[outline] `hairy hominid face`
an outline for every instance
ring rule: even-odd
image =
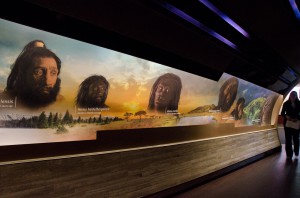
[[[238,85],[238,81],[233,79],[229,79],[226,84],[224,84],[220,90],[219,99],[218,105],[221,111],[228,111],[231,107],[235,99],[237,92]]]
[[[235,83],[230,83],[224,90],[225,103],[230,103],[232,99],[234,92],[235,94],[235,90],[234,88],[236,87]]]
[[[154,104],[155,109],[164,109],[169,105],[175,94],[175,90],[171,80],[162,80],[158,85],[155,93]]]
[[[48,57],[43,57],[41,58],[36,58],[34,61],[33,67],[28,72],[26,76],[27,86],[29,86],[29,90],[34,93],[34,94],[42,97],[46,97],[50,94],[54,87],[57,81],[58,77],[58,71],[57,64],[54,58]]]
[[[95,81],[97,82],[93,82],[89,87],[88,92],[88,96],[91,101],[95,101],[93,102],[99,103],[103,102],[103,98],[105,94],[107,87],[107,85],[102,81]]]

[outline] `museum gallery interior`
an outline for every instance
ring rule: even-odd
[[[0,197],[171,197],[300,197],[298,155],[287,158],[285,148],[285,135],[281,113],[283,103],[288,99],[291,91],[300,92],[300,0],[237,1],[201,0],[126,0],[95,1],[43,0],[12,0],[0,6]]]

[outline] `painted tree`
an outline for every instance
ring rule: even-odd
[[[75,121],[74,120],[72,114],[70,114],[68,123],[71,124]]]
[[[82,121],[81,117],[79,116],[77,120],[77,123],[81,123]]]
[[[141,121],[141,117],[144,116],[146,116],[147,112],[146,114],[146,111],[142,110],[137,112],[136,112],[134,116],[139,116],[140,117],[140,121]]]
[[[48,118],[48,125],[49,127],[53,127],[53,116],[51,111]]]
[[[56,127],[59,125],[59,119],[58,114],[57,112],[54,116],[53,121],[53,126]]]
[[[26,127],[26,120],[24,116],[19,122],[18,125],[20,127]]]
[[[103,122],[102,121],[102,115],[100,114],[97,121],[99,123]]]
[[[124,115],[125,119],[128,121],[130,117],[131,116],[134,114],[126,112]]]
[[[106,117],[104,122],[105,124],[109,124],[109,119],[110,118]]]
[[[73,122],[73,118],[71,114],[70,114],[68,110],[66,110],[66,112],[62,120],[63,123],[65,124],[69,124]]]
[[[48,128],[48,122],[45,112],[43,111],[40,115],[38,119],[38,128]]]
[[[31,127],[34,128],[38,128],[38,124],[39,116],[33,116],[31,120],[32,122],[31,123]]]

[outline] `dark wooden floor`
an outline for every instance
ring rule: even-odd
[[[173,197],[176,198],[196,198],[200,197],[211,198],[218,198],[222,197],[235,198],[243,198],[247,197],[256,198],[264,198],[268,197],[273,198],[300,197],[300,164],[300,159],[294,158],[291,160],[286,160],[284,144],[281,146],[283,147],[282,151],[274,154],[256,162],[246,166],[231,173],[205,184]]]

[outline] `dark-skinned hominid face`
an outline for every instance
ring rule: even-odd
[[[105,83],[101,81],[99,81],[92,83],[89,87],[88,94],[89,98],[90,98],[95,101],[97,102],[101,102],[104,95],[106,91],[107,87]]]
[[[165,81],[161,81],[158,85],[155,94],[154,103],[155,109],[160,109],[165,108],[169,105],[175,94],[174,86],[170,80],[163,80]]]

